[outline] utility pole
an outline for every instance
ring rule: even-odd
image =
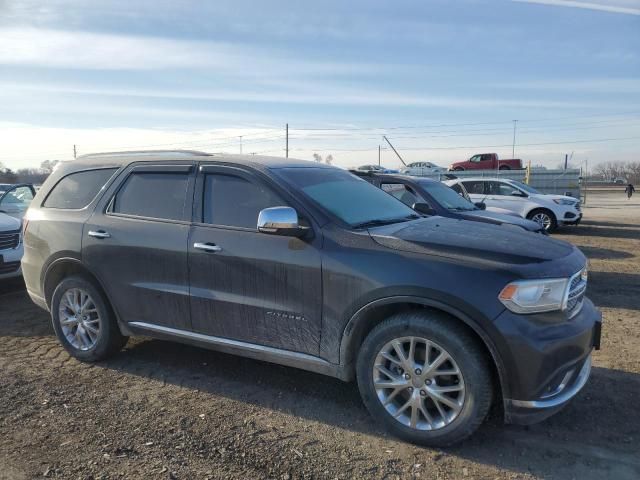
[[[240,154],[242,154],[242,136],[239,136],[239,142],[240,142],[239,144]]]
[[[515,158],[515,152],[516,134],[516,129],[517,121],[519,120],[513,120],[513,135],[512,154],[512,158]]]
[[[402,164],[406,166],[406,164],[400,155],[395,148],[388,139],[385,135],[383,135],[383,139],[387,142],[394,152],[398,157],[401,160]]]
[[[288,158],[289,154],[289,130],[288,123],[286,123],[286,143],[285,148],[286,154],[286,158]]]
[[[584,205],[586,205],[587,201],[587,180],[589,175],[588,166],[588,159],[589,158],[585,159],[585,172],[582,180],[585,186],[584,193]]]
[[[75,143],[73,146],[73,154],[75,160],[77,157],[77,151]]]
[[[381,166],[381,147],[382,146],[378,145],[378,166]]]
[[[568,154],[565,154],[564,170],[567,170],[568,164]]]

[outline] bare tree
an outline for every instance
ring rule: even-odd
[[[46,160],[41,163],[40,168],[43,172],[47,173],[51,173],[59,162],[59,160]]]
[[[325,163],[329,165],[332,165],[333,159],[333,157],[330,153],[329,155],[325,157]]]
[[[314,161],[321,163],[322,161],[322,157],[318,153],[314,153],[313,156]]]

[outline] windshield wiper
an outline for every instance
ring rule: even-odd
[[[399,218],[385,219],[375,219],[364,222],[358,223],[351,226],[354,228],[364,228],[380,226],[388,225],[396,223],[399,223],[420,218],[422,218],[416,214],[411,214],[404,217]]]

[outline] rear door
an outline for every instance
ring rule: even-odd
[[[177,162],[173,164],[135,164],[120,174],[118,178],[102,198],[93,214],[84,226],[82,248],[82,259],[100,280],[119,317],[124,321],[142,323],[141,327],[162,326],[187,330],[191,328],[188,289],[187,243],[190,223],[195,167],[193,163]]]
[[[189,241],[189,256],[191,313],[194,330],[203,334],[304,353],[318,355],[322,313],[321,257],[319,249],[322,240],[319,234],[303,239],[259,233],[256,227],[260,210],[276,206],[292,206],[304,220],[305,215],[300,206],[286,199],[286,192],[282,192],[265,177],[251,170],[229,166],[208,164],[201,166],[197,182],[194,221]]]

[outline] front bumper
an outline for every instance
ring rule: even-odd
[[[581,311],[569,320],[563,312],[529,315],[516,315],[510,312],[504,312],[496,320],[496,325],[505,337],[503,356],[508,385],[504,400],[505,422],[510,423],[529,424],[543,420],[561,409],[583,388],[588,379],[591,367],[591,351],[600,347],[601,323],[601,314],[586,297]]]
[[[582,216],[582,212],[566,212],[564,218],[560,219],[560,223],[564,225],[577,225],[581,222]]]

